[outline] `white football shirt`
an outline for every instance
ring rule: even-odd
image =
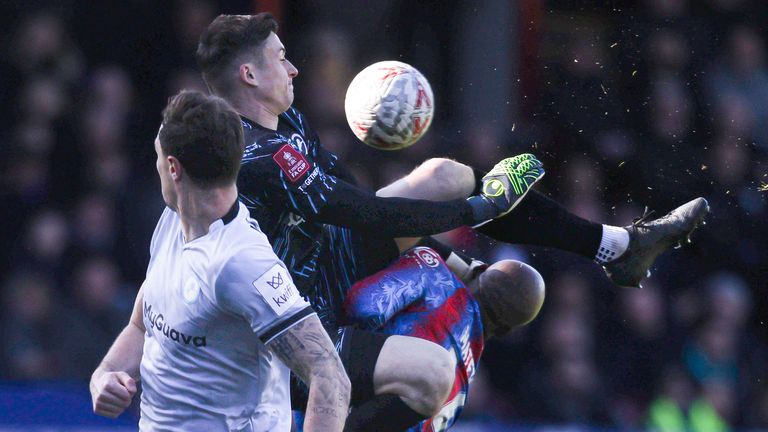
[[[184,241],[179,215],[166,207],[154,232],[151,244],[151,257],[143,290],[143,321],[146,329],[141,366],[142,387],[140,429],[144,431],[241,431],[245,432],[290,431],[289,369],[266,348],[265,344],[293,325],[315,313],[300,295],[283,263],[276,257],[267,239],[244,205],[238,202],[227,215],[211,224],[208,234],[189,242]]]

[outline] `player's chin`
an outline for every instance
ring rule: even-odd
[[[281,112],[284,112],[288,110],[292,104],[294,99],[293,92],[291,91],[281,107]]]

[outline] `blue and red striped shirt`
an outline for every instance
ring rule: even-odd
[[[389,267],[354,284],[348,293],[344,304],[346,316],[362,327],[390,334],[413,336],[435,342],[455,354],[457,358],[456,378],[450,394],[439,414],[415,427],[411,431],[444,431],[456,421],[465,403],[468,389],[484,347],[483,332],[479,306],[461,281],[454,275],[436,252],[426,247],[416,247],[406,252]]]

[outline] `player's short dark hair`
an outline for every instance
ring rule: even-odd
[[[234,81],[226,75],[234,75],[233,65],[235,61],[249,54],[254,56],[256,61],[261,61],[262,55],[256,56],[257,50],[269,36],[271,32],[277,32],[278,24],[271,14],[266,12],[255,15],[220,15],[210,23],[206,30],[201,34],[196,53],[196,59],[204,80],[211,90],[217,93],[228,94]]]
[[[192,181],[198,186],[207,188],[228,185],[236,181],[244,149],[243,129],[240,117],[226,101],[218,97],[208,95],[195,91],[184,90],[171,98],[163,112],[162,128],[159,133],[160,147],[165,155],[177,158]]]

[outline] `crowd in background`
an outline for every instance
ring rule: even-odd
[[[463,418],[465,422],[573,423],[624,427],[650,425],[663,430],[725,431],[731,428],[768,428],[768,334],[764,320],[768,309],[768,142],[768,78],[768,7],[757,0],[648,0],[640,2],[540,2],[536,27],[520,21],[518,33],[533,32],[537,43],[533,60],[520,60],[519,69],[530,72],[511,100],[520,108],[504,129],[487,129],[480,119],[463,120],[452,114],[453,94],[469,86],[451,71],[450,24],[472,12],[465,2],[392,1],[391,29],[416,25],[403,10],[420,12],[422,33],[435,34],[428,49],[441,71],[427,74],[438,100],[437,117],[425,139],[403,152],[381,154],[355,140],[344,119],[343,102],[348,81],[371,60],[396,58],[419,65],[413,32],[393,31],[393,40],[375,47],[332,20],[315,26],[322,1],[286,2],[279,31],[298,70],[296,107],[307,113],[324,144],[348,163],[362,184],[376,188],[403,175],[425,158],[446,155],[486,170],[503,157],[529,151],[541,157],[548,172],[540,188],[584,218],[626,226],[648,206],[661,214],[695,196],[706,196],[713,210],[707,225],[693,235],[693,244],[662,257],[642,290],[620,290],[610,285],[599,267],[583,259],[553,250],[495,243],[464,228],[442,236],[454,246],[487,261],[509,258],[525,260],[541,271],[547,284],[547,299],[538,319],[507,337],[488,343]],[[252,2],[136,0],[120,4],[81,2],[34,2],[0,7],[5,35],[0,62],[0,221],[0,336],[0,380],[87,379],[128,318],[147,263],[150,234],[163,206],[155,170],[153,142],[166,98],[184,87],[205,90],[192,61],[198,34],[218,13],[251,13]]]

